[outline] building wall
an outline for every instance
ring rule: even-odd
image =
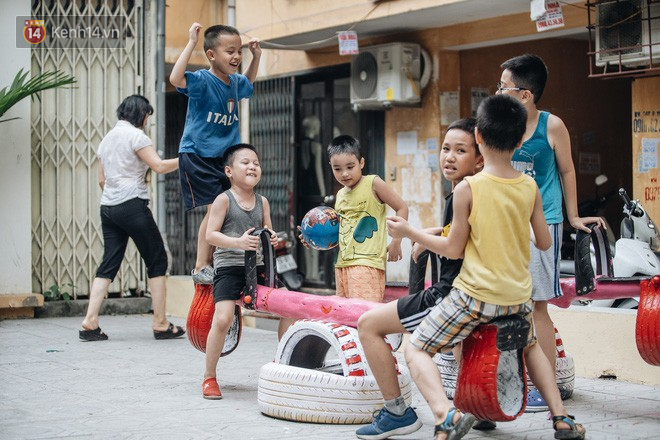
[[[30,204],[31,180],[30,101],[28,97],[16,105],[1,118],[20,118],[12,121],[0,123],[3,141],[0,151],[0,203],[3,208],[0,212],[0,264],[2,268],[0,278],[0,294],[23,294],[32,292],[31,281],[31,208]],[[30,1],[23,0],[12,2],[3,2],[3,13],[0,19],[0,27],[6,30],[5,35],[10,36],[0,48],[0,57],[3,61],[4,68],[0,70],[0,88],[9,85],[20,68],[30,71],[30,49],[16,49],[14,42],[15,16],[30,16]]]
[[[186,2],[180,1],[167,2],[166,15],[166,29],[165,38],[166,42],[165,59],[166,64],[174,64],[189,40],[189,29],[194,22],[200,23],[203,27],[201,31],[202,37],[205,29],[216,24],[226,24],[226,13],[225,0],[211,1],[197,1]],[[207,66],[208,64],[203,48],[203,38],[200,38],[190,60],[191,65]]]
[[[631,86],[632,80],[624,78],[606,80],[588,78],[589,71],[586,56],[588,49],[587,41],[563,38],[519,43],[461,51],[461,102],[462,116],[468,116],[470,108],[470,91],[473,87],[489,89],[491,93],[495,93],[495,83],[499,80],[501,72],[500,64],[509,58],[528,52],[537,54],[543,58],[549,70],[549,79],[538,107],[559,116],[567,126],[571,139],[572,155],[576,170],[578,190],[578,201],[595,197],[595,176],[603,172],[610,179],[603,189],[607,191],[624,187],[631,191],[632,180],[632,161],[630,124]],[[617,232],[622,206],[617,195],[607,203],[604,214]],[[595,155],[600,159],[600,170],[588,171],[584,160]]]
[[[631,186],[632,155],[625,146],[631,145],[630,121],[628,109],[631,104],[630,79],[605,80],[588,78],[587,16],[583,8],[563,7],[566,28],[582,33],[577,38],[552,38],[552,32],[538,33],[526,13],[462,23],[416,32],[360,40],[360,47],[396,41],[418,42],[433,58],[433,78],[424,91],[421,108],[394,108],[386,113],[386,177],[394,176],[396,180],[390,182],[402,195],[411,194],[411,220],[421,226],[430,226],[439,218],[442,201],[442,190],[439,173],[430,173],[427,164],[429,153],[424,146],[429,138],[442,138],[440,93],[455,91],[460,92],[460,117],[471,115],[471,92],[473,87],[485,89],[493,94],[501,73],[500,64],[509,57],[528,52],[536,53],[544,58],[550,69],[550,81],[539,106],[560,116],[569,127],[578,182],[578,200],[594,197],[595,188],[594,179],[598,173],[605,173],[610,180],[605,190]],[[344,21],[357,11],[353,1],[340,1],[331,8],[314,8],[310,5],[285,14],[287,5],[277,3],[277,18],[271,7],[256,19],[245,12],[251,1],[241,2],[237,13],[239,29],[264,39],[284,36],[283,25],[293,35],[321,27],[320,22],[328,26],[335,24],[339,15]],[[299,73],[330,65],[350,62],[349,57],[339,55],[336,44],[307,51],[264,50],[260,67],[259,78]],[[396,154],[396,136],[399,131],[418,131],[419,154],[400,157]],[[606,206],[604,214],[616,227],[621,217],[619,199],[613,198]],[[368,19],[377,18],[378,14],[395,14],[402,11],[378,8]],[[586,168],[586,159],[600,159],[600,167]],[[425,2],[394,2],[420,8],[429,7]],[[427,182],[432,191],[418,191],[419,182]],[[415,169],[415,179],[409,178]]]
[[[632,167],[634,187],[631,197],[640,200],[642,204],[656,224],[660,224],[660,170],[658,166],[658,151],[660,144],[660,76],[648,78],[641,78],[634,81],[632,86],[633,104],[631,114],[633,122],[633,140],[632,147],[633,167]]]

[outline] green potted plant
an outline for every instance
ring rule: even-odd
[[[0,90],[0,118],[15,104],[26,97],[30,96],[34,97],[34,95],[43,90],[74,84],[76,81],[76,78],[59,70],[43,72],[27,80],[29,72],[22,69],[16,75],[11,85],[5,87]],[[8,119],[0,119],[0,122],[5,122],[18,118],[10,118]]]

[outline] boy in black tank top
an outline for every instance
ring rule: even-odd
[[[402,435],[417,431],[422,425],[413,409],[406,406],[398,383],[396,370],[391,351],[384,338],[388,334],[407,331],[412,333],[437,302],[449,293],[454,279],[459,272],[462,264],[462,259],[452,260],[442,257],[441,262],[441,274],[439,282],[427,289],[370,310],[361,316],[358,323],[359,334],[368,362],[385,400],[385,406],[376,416],[371,425],[366,425],[358,429],[356,433],[357,437],[363,439],[383,439],[395,435]],[[483,167],[483,158],[479,152],[474,133],[476,121],[472,118],[457,120],[448,127],[441,149],[440,158],[443,176],[452,183],[452,188],[466,176],[473,175]],[[452,193],[446,199],[443,226],[427,229],[427,233],[437,235],[447,235],[452,217]],[[415,243],[412,253],[414,260],[425,249]]]

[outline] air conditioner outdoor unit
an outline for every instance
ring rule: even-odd
[[[410,43],[391,43],[363,48],[358,55],[353,56],[351,63],[350,91],[351,103],[357,109],[377,109],[388,108],[394,105],[416,105],[421,103],[421,49],[418,44]],[[430,67],[427,62],[425,69]]]
[[[628,66],[634,66],[649,64],[649,56],[652,49],[652,57],[654,61],[660,59],[660,3],[654,2],[647,6],[648,0],[613,0],[596,4],[596,66],[603,66],[610,64],[622,64]]]

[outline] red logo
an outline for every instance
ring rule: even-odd
[[[231,114],[234,112],[235,104],[235,100],[233,99],[228,99],[226,105],[227,105],[228,113]]]
[[[26,41],[32,44],[37,44],[43,41],[46,35],[46,30],[44,24],[44,20],[25,20],[24,23],[23,35]]]

